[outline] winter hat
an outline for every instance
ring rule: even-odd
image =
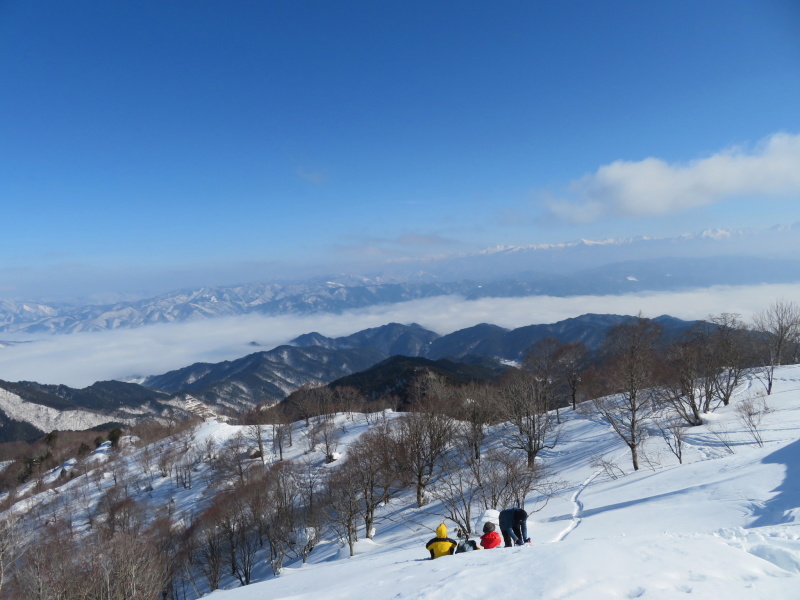
[[[483,533],[487,533],[495,531],[495,524],[491,522],[486,522],[483,527]]]

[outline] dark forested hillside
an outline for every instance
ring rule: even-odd
[[[456,386],[472,382],[485,382],[495,380],[508,368],[495,362],[487,361],[470,364],[451,361],[446,359],[432,360],[420,357],[394,356],[364,371],[340,378],[330,384],[331,388],[347,386],[357,388],[368,402],[391,396],[395,397],[401,406],[409,402],[409,386],[414,379],[422,374],[430,373],[438,376],[449,385]]]

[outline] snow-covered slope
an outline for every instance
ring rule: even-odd
[[[356,557],[336,560],[322,549],[313,564],[288,569],[277,579],[211,595],[214,600],[255,600],[266,597],[297,600],[403,598],[535,598],[543,600],[593,600],[613,598],[792,599],[800,598],[800,367],[782,368],[776,392],[767,400],[770,411],[761,423],[765,447],[759,447],[738,421],[734,405],[712,413],[709,423],[690,432],[682,466],[655,437],[647,443],[651,467],[630,473],[628,453],[608,427],[592,415],[567,414],[561,444],[546,457],[552,469],[567,484],[563,494],[528,519],[533,546],[476,552],[429,561],[423,547],[439,520],[436,504],[424,509],[395,506],[385,512],[374,544],[362,540]],[[590,463],[598,455],[615,461],[626,473],[615,480]],[[758,392],[758,383],[747,382],[735,402]]]
[[[627,449],[591,408],[562,411],[561,442],[542,457],[562,486],[562,492],[543,506],[536,493],[526,498],[532,546],[481,551],[429,560],[423,546],[443,518],[443,507],[435,501],[418,509],[408,493],[381,508],[374,541],[360,539],[353,558],[332,539],[323,540],[312,552],[307,564],[287,564],[280,576],[274,578],[263,555],[254,572],[255,583],[242,589],[233,577],[223,579],[223,589],[208,596],[214,600],[427,599],[537,598],[543,600],[591,600],[630,598],[729,600],[787,600],[800,598],[800,366],[779,368],[773,394],[766,399],[768,410],[759,426],[764,446],[760,446],[737,417],[737,405],[762,393],[759,381],[745,381],[731,404],[708,415],[706,424],[687,431],[681,465],[657,434],[646,440],[644,468],[633,473]],[[153,507],[169,506],[175,516],[195,514],[209,503],[203,465],[199,464],[192,489],[177,488],[168,478],[154,477],[151,489],[132,482],[127,488],[132,497]],[[116,477],[95,477],[91,486],[79,476],[60,488],[26,500],[15,512],[29,510],[48,498],[85,498],[71,514],[76,531],[85,526],[83,510],[89,510]],[[210,419],[180,442],[202,449],[209,437],[222,442],[242,429]],[[295,423],[295,443],[287,452],[287,459],[302,459],[318,469],[337,468],[323,463],[322,451],[307,452],[305,424]],[[376,424],[360,416],[338,415],[335,422],[344,429],[338,451],[346,456],[348,445]],[[130,481],[141,480],[140,467],[139,450],[129,456]],[[504,425],[497,425],[490,433],[491,445],[499,445]],[[101,467],[109,449],[101,449],[89,461]],[[483,525],[479,515],[474,525]]]
[[[56,430],[85,430],[113,420],[109,415],[85,410],[61,410],[27,401],[15,394],[4,389],[0,388],[0,410],[13,420],[28,423],[40,431],[45,432]]]

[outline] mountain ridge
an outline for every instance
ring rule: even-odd
[[[45,428],[71,427],[73,423],[91,427],[107,422],[133,423],[141,419],[190,414],[193,409],[228,414],[250,409],[255,405],[273,405],[304,385],[322,385],[365,371],[394,356],[433,361],[445,360],[470,365],[447,367],[452,373],[481,372],[487,377],[498,362],[519,362],[533,343],[552,336],[563,343],[581,341],[591,350],[598,348],[610,328],[633,318],[625,315],[602,315],[590,313],[551,324],[541,324],[509,329],[486,323],[440,335],[415,323],[407,325],[392,323],[362,330],[346,336],[329,338],[317,332],[300,335],[289,344],[245,355],[237,359],[215,363],[199,362],[158,375],[151,375],[138,383],[114,381],[97,382],[83,389],[32,382],[0,382],[0,437],[28,434],[32,431],[23,422],[43,433]],[[653,320],[664,326],[666,338],[675,336],[695,323],[663,315]]]
[[[545,295],[560,297],[577,295],[638,293],[646,291],[673,291],[712,286],[800,282],[800,260],[795,259],[797,223],[765,229],[712,230],[668,238],[643,237],[601,241],[581,240],[566,243],[498,247],[467,255],[445,257],[439,260],[398,262],[386,267],[384,273],[371,275],[341,274],[303,280],[203,286],[178,290],[139,300],[100,304],[71,305],[30,301],[0,300],[0,333],[22,335],[28,334],[89,332],[248,314],[283,315],[341,311],[447,295],[460,295],[467,299]],[[734,242],[749,243],[749,248],[759,248],[757,255],[743,253]],[[694,256],[695,244],[702,244],[707,256]],[[632,246],[636,248],[637,260],[629,260]],[[781,248],[775,251],[767,250],[773,242]]]

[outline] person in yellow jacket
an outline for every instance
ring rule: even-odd
[[[426,549],[429,550],[432,559],[438,558],[442,556],[454,554],[457,544],[454,540],[447,537],[447,533],[448,533],[446,525],[443,523],[436,528],[436,537],[432,538],[426,545]]]

